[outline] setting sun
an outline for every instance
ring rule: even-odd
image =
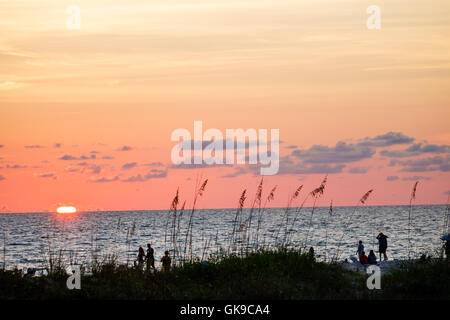
[[[71,206],[62,206],[57,208],[57,213],[64,214],[75,213],[77,211],[75,207]]]

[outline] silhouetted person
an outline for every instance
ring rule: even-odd
[[[154,270],[155,269],[154,262],[154,249],[152,248],[150,243],[148,243],[147,246],[147,253],[146,258],[147,266],[147,270],[151,270],[150,269],[151,266]]]
[[[137,261],[140,266],[144,263],[145,253],[143,248],[141,247],[139,247]]]
[[[450,259],[450,240],[447,240],[444,246],[445,246],[445,252],[447,259]]]
[[[358,258],[362,253],[363,251],[364,253],[364,246],[361,240],[360,239],[357,251]]]
[[[310,259],[313,260],[315,259],[315,255],[314,248],[312,247],[310,247],[309,252],[308,254]]]
[[[361,264],[365,265],[369,264],[368,257],[366,256],[364,250],[359,257],[359,260]]]
[[[165,271],[169,271],[171,266],[171,259],[169,255],[169,251],[166,250],[164,255],[161,260],[162,264],[162,270]]]
[[[382,233],[378,233],[380,234],[375,238],[378,239],[379,244],[379,248],[380,262],[381,260],[381,256],[383,253],[384,257],[384,260],[388,260],[388,258],[386,254],[386,251],[388,246],[387,239],[388,237]]]
[[[375,265],[377,264],[377,261],[376,256],[373,250],[370,250],[370,252],[368,256],[368,264]]]

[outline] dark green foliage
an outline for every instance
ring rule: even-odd
[[[11,271],[0,271],[0,299],[193,299],[361,299],[449,298],[449,266],[446,260],[425,259],[421,263],[409,264],[382,277],[382,290],[372,292],[366,288],[366,275],[345,270],[339,265],[316,262],[310,255],[287,249],[279,249],[272,251],[260,250],[242,258],[233,255],[220,257],[214,261],[187,263],[168,272],[147,272],[135,267],[129,267],[112,262],[98,264],[91,275],[83,275],[81,281],[81,290],[67,290],[66,285],[67,275],[59,273],[41,277],[24,277]]]
[[[430,257],[422,257],[418,262],[407,262],[400,268],[387,275],[382,278],[382,285],[385,298],[392,299],[450,299],[450,263],[448,259],[433,259]]]

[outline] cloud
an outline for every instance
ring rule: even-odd
[[[326,174],[341,173],[346,166],[342,164],[331,165],[327,164],[319,164],[305,165],[307,166],[302,165],[298,166],[299,165],[285,165],[280,160],[280,169],[278,174]]]
[[[70,161],[75,160],[79,160],[78,158],[70,155],[65,155],[61,157],[60,156],[59,160],[65,160]]]
[[[183,163],[178,165],[174,164],[170,164],[169,168],[174,169],[205,169],[209,168],[226,167],[233,167],[233,165],[225,164],[215,164],[215,163],[210,165],[205,163],[199,164],[193,164],[195,163],[189,164],[183,164]]]
[[[293,150],[289,156],[282,157],[279,164],[280,166],[278,174],[322,174],[341,173],[348,163],[353,163],[372,158],[376,153],[376,148],[404,144],[408,144],[413,142],[414,138],[409,137],[400,132],[388,132],[388,133],[372,137],[367,137],[354,142],[338,141],[334,146],[318,145],[314,145],[306,149],[299,149],[292,145],[287,147]],[[224,177],[232,177],[250,172],[255,173],[254,167],[246,166],[250,169],[238,169],[233,173],[224,175]],[[353,167],[348,170],[349,173],[356,174],[366,173],[369,169],[365,167]]]
[[[363,174],[368,172],[369,168],[365,167],[353,167],[349,169],[348,172],[352,174]]]
[[[143,182],[147,181],[151,179],[164,178],[167,176],[167,169],[162,170],[154,169],[148,173],[144,175],[139,174],[122,180],[122,182],[130,182],[128,183],[137,182]]]
[[[178,147],[181,149],[189,149],[193,151],[197,149],[195,147],[197,142],[201,142],[201,150],[203,150],[212,143],[214,142],[214,145],[222,146],[223,150],[225,150],[227,145],[232,142],[235,150],[242,149],[246,150],[250,148],[250,144],[257,146],[258,144],[258,140],[251,140],[251,142],[247,136],[243,147],[240,145],[238,146],[236,139],[230,138],[225,139],[207,140],[201,140],[203,141],[195,140],[183,140],[178,143]],[[270,147],[270,140],[266,143],[268,143],[268,147]],[[281,141],[278,142],[281,144]]]
[[[94,154],[89,155],[91,156],[87,156],[83,155],[79,157],[77,157],[70,155],[65,155],[57,159],[62,160],[70,161],[79,160],[83,160],[96,159],[96,155]]]
[[[41,178],[51,178],[56,179],[56,177],[55,173],[51,172],[52,173],[47,173],[39,174],[38,177]]]
[[[129,151],[134,149],[130,146],[124,146],[119,149],[116,151]]]
[[[5,169],[6,168],[13,169],[21,169],[29,167],[25,165],[20,165],[16,164],[14,165],[6,165]]]
[[[357,145],[372,147],[386,147],[395,145],[408,144],[412,143],[415,139],[407,136],[400,132],[388,132],[388,133],[371,138],[367,137],[359,141]]]
[[[388,148],[392,146],[405,145],[414,143],[415,139],[400,132],[389,132],[372,137],[367,137],[350,141],[338,141],[334,146],[320,145],[314,145],[308,148],[303,149],[299,148],[295,145],[290,145],[285,148],[291,150],[291,154],[280,158],[278,175],[309,174],[323,174],[342,173],[348,164],[354,163],[373,158],[379,148]],[[442,157],[438,159],[433,159],[435,163],[428,164],[419,159],[411,160],[408,162],[400,162],[396,159],[391,160],[390,166],[398,165],[405,167],[400,170],[413,172],[420,171],[431,171],[435,170],[446,171],[450,171],[449,161]],[[448,149],[448,146],[441,146],[421,143],[417,143],[408,147],[402,151],[419,155],[423,153],[444,152]],[[234,177],[245,174],[250,174],[259,175],[258,171],[261,165],[247,165],[243,166],[234,166],[234,171],[223,175],[224,178]],[[184,164],[178,165],[169,164],[169,168],[178,169],[193,169],[231,166],[226,164],[219,165],[215,164],[210,166],[204,163],[188,165]],[[352,174],[363,174],[369,171],[370,167],[358,166],[349,167],[346,172]],[[179,142],[182,145],[192,147],[194,142],[191,140]],[[203,141],[202,148],[212,142],[210,141]],[[382,153],[393,152],[384,149]],[[387,177],[390,182],[395,179]],[[222,139],[220,142],[225,143]]]
[[[0,175],[0,181],[5,180],[7,179],[2,175]]]
[[[153,163],[143,164],[144,166],[153,167],[162,167],[165,165],[161,162],[151,162]]]
[[[0,90],[11,90],[19,88],[24,86],[26,84],[13,81],[2,81],[4,82],[0,82]]]
[[[306,149],[300,149],[293,145],[286,147],[289,149],[293,149],[290,155],[280,158],[279,169],[278,174],[322,174],[341,173],[346,167],[348,163],[353,163],[372,158],[376,153],[377,148],[412,143],[414,139],[400,132],[388,132],[388,133],[372,137],[367,137],[354,142],[338,141],[334,146],[318,145],[314,145]],[[224,175],[223,177],[234,177],[243,174],[251,173],[256,174],[258,166],[252,166],[248,165],[245,169],[241,168],[237,169],[232,173]],[[361,166],[348,169],[347,173],[358,174],[362,174],[367,172],[370,168]]]
[[[114,159],[114,157],[106,155],[101,157],[103,158],[102,159],[106,160],[110,160]]]
[[[89,169],[90,169],[92,174],[99,174],[101,172],[102,168],[101,166],[97,165],[91,165]]]
[[[86,170],[90,170],[88,171],[93,174],[97,174],[101,173],[103,167],[101,165],[91,164],[87,162],[83,161],[76,164],[78,166],[83,167],[81,173],[84,173]],[[69,172],[75,172],[78,170],[73,169]]]
[[[61,146],[61,143],[56,143],[52,146],[55,148],[61,148],[62,144]]]
[[[450,145],[444,145],[426,144],[418,143],[413,145],[403,150],[382,150],[379,154],[388,157],[396,158],[400,158],[416,156],[429,153],[439,154],[446,153],[450,153]]]
[[[433,179],[431,177],[419,176],[408,176],[410,177],[405,177],[401,179],[404,181],[410,181],[425,180],[429,180]]]
[[[124,170],[128,170],[133,168],[136,167],[137,163],[135,162],[130,162],[132,163],[127,163],[123,165],[122,165],[121,169]]]
[[[327,164],[307,164],[300,162],[297,158],[290,156],[286,156],[279,159],[279,168],[278,175],[285,175],[308,174],[324,174],[341,173],[346,166],[343,164],[337,164],[333,165]],[[256,176],[260,175],[260,169],[262,166],[258,164],[254,165],[246,164],[248,165],[243,165],[234,167],[234,172],[221,176],[225,178],[230,178],[246,174],[252,174]]]
[[[414,139],[400,132],[388,132],[388,133],[372,137],[367,137],[354,142],[338,141],[334,146],[318,145],[314,145],[309,148],[301,149],[294,145],[288,145],[285,149],[292,149],[291,154],[280,158],[278,174],[310,174],[341,173],[348,163],[353,163],[372,158],[376,154],[377,148],[413,143]],[[244,174],[252,173],[257,175],[260,166],[256,165],[247,165],[244,167],[235,167],[235,171],[231,173],[223,175],[223,177],[233,177]],[[187,169],[192,169],[229,166],[225,164],[209,166],[203,163],[194,165],[170,165],[170,168]],[[370,168],[361,166],[348,169],[348,173],[359,174],[366,173]],[[193,140],[179,142],[181,146],[193,147]],[[210,141],[203,141],[202,148],[212,142]],[[218,142],[224,144],[225,140],[222,140]],[[245,147],[248,148],[248,142]]]
[[[330,147],[322,145],[314,145],[310,148],[305,150],[294,150],[291,154],[305,163],[319,163],[323,164],[330,163],[340,163],[355,162],[372,157],[375,153],[374,149],[370,147],[357,144],[351,144],[341,141],[333,147]]]
[[[5,146],[1,144],[0,143],[0,148],[4,148]]]
[[[96,159],[96,155],[94,154],[89,155],[91,156],[86,156],[84,155],[80,156],[80,160],[95,159]]]
[[[396,160],[394,159],[390,161],[389,166],[403,166],[400,171],[407,172],[418,172],[437,171],[446,172],[450,171],[450,156],[445,157],[439,156],[424,158],[417,159],[413,159],[404,161]]]
[[[90,182],[97,183],[105,183],[117,181],[119,180],[119,176],[113,176],[115,177],[110,177],[92,178],[88,181]]]
[[[389,176],[385,179],[388,181],[394,181],[399,180],[399,177],[397,176]]]
[[[28,145],[24,146],[24,148],[31,149],[36,149],[45,148],[44,146],[38,145]]]

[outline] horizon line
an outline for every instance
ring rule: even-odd
[[[161,211],[165,211],[169,212],[173,210],[169,209],[137,209],[133,210],[129,209],[125,209],[123,210],[77,210],[76,214],[81,213],[95,213],[108,212],[112,213],[131,212],[138,212]],[[409,204],[401,204],[381,205],[376,205],[337,205],[332,208],[353,208],[362,207],[360,208],[369,207],[409,207]],[[49,214],[47,213],[55,214],[58,212],[54,211],[30,211],[28,212],[0,212],[0,215],[5,214]],[[229,207],[227,208],[196,208],[195,211],[216,210],[235,210],[239,208],[235,207]],[[422,206],[448,206],[450,203],[436,203],[432,204],[412,204],[413,207]],[[293,206],[289,209],[308,208],[313,208],[313,206],[302,206],[304,207],[296,206],[298,207]],[[285,209],[289,207],[267,207],[264,209]],[[315,206],[315,208],[329,208],[329,205],[325,206]],[[243,207],[243,209],[250,209],[253,207]],[[258,209],[258,207],[254,207],[253,209]],[[188,208],[184,210],[193,210]]]

